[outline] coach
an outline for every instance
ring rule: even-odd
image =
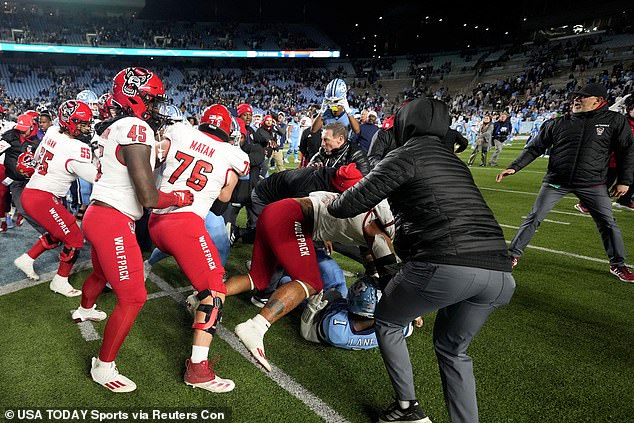
[[[416,400],[411,362],[402,329],[418,316],[438,310],[434,328],[434,344],[450,419],[454,423],[478,423],[478,414],[472,360],[467,354],[467,348],[494,309],[510,302],[516,285],[511,274],[511,265],[502,231],[475,184],[468,168],[442,141],[449,125],[449,114],[446,104],[437,100],[421,98],[411,102],[397,112],[394,128],[397,149],[391,152],[361,181],[341,194],[327,209],[332,215],[343,219],[369,210],[387,196],[396,221],[395,251],[405,264],[386,286],[375,313],[377,338],[382,356],[398,399],[380,415],[380,422],[409,421],[430,422]]]

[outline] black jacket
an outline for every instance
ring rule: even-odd
[[[462,152],[468,147],[469,141],[459,132],[453,129],[449,128],[442,140],[449,149],[457,154]]]
[[[15,129],[10,129],[2,135],[2,140],[6,141],[11,146],[4,153],[5,157],[4,161],[4,165],[6,168],[6,176],[16,181],[24,181],[29,179],[17,170],[18,163],[31,164],[34,157],[34,153],[39,145],[40,140],[35,135],[23,142],[20,140],[20,132]]]
[[[509,119],[505,119],[507,120],[503,122],[501,120],[494,123],[492,137],[492,139],[504,143],[512,133],[512,125]]]
[[[393,128],[388,129],[381,129],[374,134],[368,152],[368,159],[372,168],[373,168],[391,151],[396,148],[395,144]]]
[[[508,168],[519,171],[545,152],[547,148],[551,147],[547,173],[543,182],[568,187],[587,187],[606,183],[610,154],[613,150],[617,159],[617,184],[631,185],[634,178],[634,153],[632,133],[625,117],[619,113],[610,111],[605,105],[590,112],[576,113],[560,117],[544,123],[538,135]]]
[[[365,153],[358,144],[353,143],[346,141],[340,148],[334,149],[328,154],[323,148],[320,148],[318,153],[310,160],[308,166],[321,166],[338,168],[347,164],[356,163],[358,169],[363,175],[367,175],[370,171],[370,164]]]
[[[307,163],[311,160],[313,156],[319,152],[321,141],[321,129],[314,133],[312,132],[310,126],[309,128],[304,129],[302,133],[299,146],[299,150],[303,155]]]
[[[318,167],[304,167],[275,173],[261,181],[259,185],[255,188],[255,192],[262,201],[267,204],[287,198],[299,198],[308,196],[311,192],[320,191],[325,191],[338,192],[331,183],[331,179],[336,173],[336,168]]]
[[[387,197],[395,216],[396,234],[394,244],[397,254],[405,261],[424,261],[506,271],[511,271],[510,260],[502,231],[475,184],[468,168],[442,141],[449,124],[449,113],[445,104],[437,100],[421,98],[408,103],[397,113],[394,128],[397,149],[391,152],[362,180],[341,194],[327,209],[332,215],[341,218],[354,216],[370,209]]]

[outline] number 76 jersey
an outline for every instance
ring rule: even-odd
[[[160,191],[169,192],[175,190],[190,190],[194,195],[194,201],[192,205],[180,208],[155,209],[153,213],[162,214],[174,212],[192,212],[204,219],[222,189],[227,183],[229,172],[234,171],[240,176],[248,175],[249,169],[249,157],[240,148],[223,141],[213,135],[205,133],[182,123],[175,123],[167,128],[164,137],[172,141],[167,154],[160,187]]]

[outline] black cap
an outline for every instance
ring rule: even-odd
[[[577,90],[573,94],[573,96],[579,95],[586,96],[603,97],[601,98],[607,99],[608,95],[606,87],[604,85],[596,83],[590,83],[585,86]]]

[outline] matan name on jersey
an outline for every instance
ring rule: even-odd
[[[70,233],[70,229],[68,228],[66,224],[55,209],[56,208],[50,208],[49,212],[54,220],[58,225],[65,235],[69,234]]]
[[[215,152],[215,149],[204,143],[193,140],[189,148],[192,150],[205,155],[209,157],[212,157]]]
[[[115,245],[116,262],[118,266],[119,278],[120,281],[129,280],[130,278],[127,262],[127,258],[125,250],[124,241],[123,237],[117,237],[114,239]]]
[[[204,236],[200,236],[199,238],[199,242],[204,255],[210,270],[214,270],[217,267],[214,260],[210,250]]]
[[[310,256],[310,252],[303,232],[301,223],[295,220],[294,224],[294,228],[296,239],[297,237],[299,251],[300,253],[300,257],[306,256]]]

